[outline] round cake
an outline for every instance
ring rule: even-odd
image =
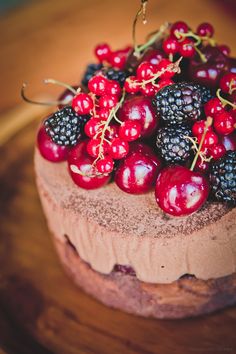
[[[77,284],[89,293],[107,305],[136,314],[161,318],[178,318],[208,313],[236,303],[236,275],[235,271],[236,257],[236,208],[230,208],[220,203],[211,203],[192,215],[181,218],[168,216],[162,210],[157,208],[152,192],[142,195],[131,195],[123,193],[114,183],[110,183],[102,188],[89,191],[77,187],[70,178],[65,163],[56,164],[46,161],[36,150],[35,165],[38,189],[46,217],[61,259]]]

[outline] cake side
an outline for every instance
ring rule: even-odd
[[[163,234],[163,214],[156,205],[152,205],[148,194],[140,196],[126,196],[111,184],[102,189],[89,193],[77,187],[71,181],[65,164],[52,164],[43,159],[36,150],[35,159],[35,166],[39,191],[42,202],[51,231],[63,242],[66,235],[74,246],[83,260],[90,264],[93,269],[105,274],[109,274],[116,264],[129,265],[135,270],[138,279],[150,283],[171,283],[186,273],[195,275],[199,279],[206,279],[222,277],[235,272],[236,254],[236,240],[235,223],[236,209],[230,209],[220,204],[213,204],[209,207],[185,218],[165,218],[166,225]],[[140,208],[147,208],[156,214],[155,224],[144,218],[139,223],[139,228],[130,229],[130,219],[136,220],[140,218]],[[119,232],[113,230],[111,221],[114,216],[114,210],[122,210],[123,206],[123,213],[119,216],[123,226]],[[185,225],[192,225],[191,233],[177,230],[180,222]],[[96,210],[97,202],[101,195],[102,199],[100,207]],[[106,223],[100,222],[101,218],[106,219]],[[126,212],[132,209],[132,215]],[[194,232],[193,224],[197,225]],[[130,205],[128,210],[127,199]],[[204,219],[210,220],[207,224]],[[177,228],[173,227],[177,222]]]

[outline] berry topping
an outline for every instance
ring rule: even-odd
[[[213,162],[212,165],[210,175],[210,179],[212,187],[212,193],[216,199],[220,201],[224,201],[228,202],[233,205],[236,205],[236,151],[228,151],[222,158],[218,160]]]
[[[50,137],[57,145],[68,146],[72,146],[76,144],[80,138],[83,131],[83,127],[90,117],[87,115],[78,115],[72,108],[68,106],[58,111],[47,118],[44,122],[45,128],[47,133]]]
[[[191,129],[186,125],[178,125],[176,126],[164,127],[158,130],[156,142],[157,150],[161,157],[168,163],[182,163],[186,162],[190,155],[192,144],[188,137],[192,137]]]
[[[191,171],[185,167],[181,166],[170,166],[163,169],[160,173],[157,179],[155,194],[157,203],[165,212],[174,216],[182,216],[190,214],[198,210],[206,201],[209,193],[209,183],[205,176],[200,173]]]

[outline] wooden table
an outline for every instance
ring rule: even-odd
[[[31,2],[1,19],[0,28],[0,40],[1,54],[0,59],[1,81],[0,108],[0,130],[12,121],[14,126],[20,127],[26,116],[27,125],[0,148],[1,163],[0,168],[0,349],[0,354],[5,353],[23,354],[52,353],[68,354],[81,353],[128,353],[189,354],[194,353],[215,354],[236,353],[236,309],[229,309],[218,314],[196,319],[177,321],[160,321],[135,317],[105,307],[78,290],[62,271],[49,238],[34,184],[32,157],[35,131],[37,123],[30,123],[32,117],[38,118],[42,114],[47,113],[39,108],[32,108],[21,102],[19,91],[23,80],[30,83],[28,94],[33,97],[42,95],[43,92],[51,96],[57,95],[60,89],[42,86],[43,78],[51,77],[71,83],[77,82],[87,63],[94,61],[93,50],[95,44],[105,41],[111,44],[113,48],[118,48],[131,42],[131,24],[133,16],[139,4],[138,0],[129,1],[125,0],[42,0]],[[145,26],[140,26],[138,32],[141,41],[146,33],[155,29],[166,20],[170,21],[184,19],[195,28],[198,23],[207,20],[213,23],[216,29],[216,37],[219,43],[229,43],[234,54],[236,54],[234,27],[235,14],[231,11],[226,11],[221,1],[211,0],[182,0],[176,1],[150,0],[148,11],[149,23]]]

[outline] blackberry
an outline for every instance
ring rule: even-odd
[[[206,88],[202,88],[200,85],[191,83],[184,82],[180,82],[166,87],[159,91],[156,96],[153,100],[153,102],[156,107],[157,111],[165,122],[168,124],[180,124],[195,121],[200,118],[202,111],[203,105],[210,96],[210,91]]]
[[[211,169],[210,175],[210,179],[212,187],[212,193],[215,198],[220,201],[225,201],[235,206],[236,204],[236,151],[228,151],[222,158],[213,162]]]
[[[208,101],[214,97],[211,92],[210,89],[205,86],[199,85],[196,84],[196,87],[197,85],[201,93],[202,103],[203,105],[208,102]]]
[[[186,125],[175,125],[177,126],[172,126],[160,128],[157,133],[157,137],[156,144],[158,152],[163,159],[168,163],[184,163],[189,158],[191,151],[192,144],[190,140],[185,137],[188,136],[192,136],[191,129]]]
[[[58,111],[47,118],[44,123],[47,133],[56,144],[64,146],[74,146],[78,141],[83,131],[83,127],[90,117],[91,116],[85,115],[78,115],[70,106],[66,106],[66,107]]]
[[[114,80],[118,82],[119,82],[120,86],[123,87],[125,81],[128,76],[128,72],[127,74],[125,71],[113,69],[115,68],[105,68],[102,70],[104,75],[110,80]]]
[[[85,86],[89,85],[88,84],[88,81],[94,76],[96,72],[102,69],[103,65],[101,64],[89,64],[87,67],[82,80],[82,84]]]

